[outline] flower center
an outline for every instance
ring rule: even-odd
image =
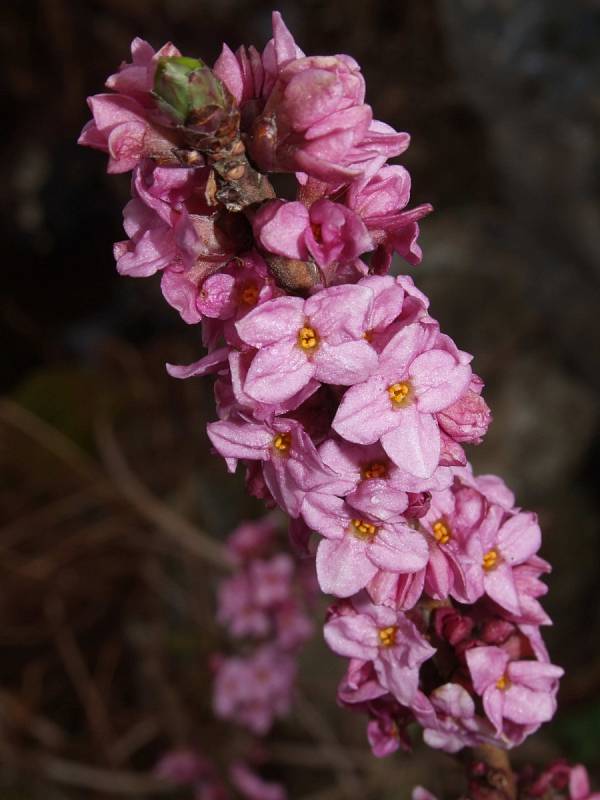
[[[482,561],[483,569],[487,571],[491,570],[497,566],[499,558],[499,554],[494,548],[485,553]]]
[[[353,533],[357,538],[362,539],[370,540],[374,538],[377,532],[377,527],[370,523],[360,519],[352,519],[352,525],[354,529]]]
[[[319,340],[318,334],[312,327],[304,326],[298,331],[298,344],[300,348],[306,351],[314,350],[318,346]]]
[[[257,286],[253,284],[248,284],[241,290],[240,295],[240,299],[243,304],[249,306],[253,306],[257,303],[259,295],[259,290]]]
[[[503,691],[509,688],[511,684],[510,680],[506,674],[503,674],[496,682],[496,688]]]
[[[291,432],[285,432],[276,435],[273,440],[273,445],[274,449],[283,454],[287,454],[291,446]]]
[[[387,465],[384,463],[375,461],[362,468],[362,478],[366,480],[384,478],[387,476]]]
[[[380,643],[382,647],[390,647],[394,645],[396,640],[397,626],[388,626],[378,630],[378,634]]]
[[[374,335],[374,331],[372,330],[368,330],[363,333],[363,337],[367,342],[371,343]]]
[[[444,545],[450,541],[451,537],[451,530],[450,528],[444,519],[439,519],[433,524],[432,529],[433,535],[439,544]]]
[[[322,244],[322,228],[320,224],[316,223],[311,223],[310,226],[315,240],[318,244]]]
[[[407,405],[410,400],[411,390],[411,384],[406,381],[401,381],[390,385],[387,389],[392,405],[397,408],[400,408]]]

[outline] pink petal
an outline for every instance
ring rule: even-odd
[[[313,322],[321,337],[326,338],[330,344],[335,344],[352,339],[361,339],[366,329],[366,321],[373,295],[368,288],[356,285],[343,284],[320,291],[308,299],[305,305],[306,316]]]
[[[184,379],[196,376],[202,376],[216,371],[226,364],[229,353],[229,348],[225,347],[213,351],[198,361],[184,366],[174,365],[167,363],[166,368],[168,374],[175,378]]]
[[[484,574],[484,582],[485,592],[502,607],[515,614],[520,614],[520,608],[518,594],[515,585],[511,567],[507,564],[502,563]]]
[[[315,492],[307,496],[302,507],[302,515],[307,525],[328,538],[341,539],[345,534],[345,530],[349,523],[348,513],[343,500],[335,495]]]
[[[270,458],[270,448],[273,436],[264,426],[243,422],[219,421],[207,424],[207,433],[214,447],[225,458],[238,458],[266,460]]]
[[[315,369],[315,378],[321,382],[336,385],[353,385],[366,380],[377,367],[378,360],[377,355],[371,346],[364,340],[341,343],[333,346],[325,342],[321,343],[313,358]]]
[[[435,413],[449,407],[467,390],[471,377],[471,367],[458,364],[450,353],[440,350],[429,350],[416,358],[409,367],[409,374],[415,390],[416,398],[416,404],[421,412]]]
[[[410,405],[395,412],[397,421],[395,428],[381,437],[381,442],[387,454],[399,467],[418,477],[425,478],[430,477],[438,466],[441,447],[439,429],[435,418],[430,414],[420,414],[415,405]]]
[[[586,768],[582,765],[576,765],[571,768],[569,779],[569,792],[570,800],[586,800],[590,795],[590,786],[589,779]]]
[[[550,720],[556,711],[556,699],[552,694],[544,692],[536,692],[524,686],[514,684],[505,691],[503,716],[519,724],[538,724]]]
[[[341,540],[332,540],[324,539],[318,544],[316,560],[317,577],[321,590],[325,593],[340,597],[350,597],[365,587],[377,571],[377,567],[368,560],[365,553],[365,542],[350,534],[346,534]]]
[[[437,324],[425,324],[417,322],[403,328],[393,336],[381,353],[380,362],[388,379],[388,385],[405,377],[412,362],[419,354],[428,349],[435,340],[438,332]]]
[[[381,569],[399,573],[411,573],[416,572],[426,566],[429,554],[427,544],[423,536],[408,529],[398,526],[393,530],[383,528],[379,530],[372,542],[368,545],[367,552],[369,559]]]
[[[537,552],[541,544],[541,533],[535,513],[521,512],[509,518],[500,528],[497,541],[502,557],[510,564],[520,564]]]
[[[344,438],[350,441],[365,445],[374,443],[384,434],[392,430],[397,424],[397,414],[392,410],[387,391],[387,384],[381,376],[375,376],[365,382],[352,387],[345,393],[332,424],[333,429]]]
[[[330,648],[337,654],[349,658],[355,658],[367,661],[373,660],[376,656],[378,651],[378,639],[377,630],[371,618],[364,614],[349,614],[335,617],[325,624],[323,632],[325,640]]]
[[[295,337],[304,324],[304,301],[299,298],[287,296],[268,301],[256,308],[235,324],[240,338],[248,344],[257,348],[281,341],[285,337]]]
[[[544,692],[551,690],[558,679],[564,674],[564,670],[556,665],[535,661],[515,661],[510,664],[508,668],[508,676],[513,683],[522,684],[533,690]]]
[[[504,712],[505,699],[505,693],[492,685],[482,695],[483,704],[486,715],[495,728],[497,733],[500,734],[502,730],[502,724]]]
[[[244,385],[245,392],[256,401],[273,404],[282,402],[290,398],[306,386],[315,374],[315,365],[309,361],[304,353],[297,345],[295,339],[285,338],[277,343],[264,347],[256,353],[249,368]]]
[[[503,650],[497,647],[475,647],[466,651],[466,659],[473,683],[476,692],[481,695],[488,687],[496,682],[499,678],[503,676],[509,661],[509,655]]]

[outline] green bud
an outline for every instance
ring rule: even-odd
[[[161,57],[158,62],[154,83],[154,95],[160,110],[167,114],[179,125],[185,125],[190,117],[201,117],[209,109],[229,110],[231,105],[231,97],[221,82],[201,60],[185,57]]]

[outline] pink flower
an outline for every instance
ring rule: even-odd
[[[427,531],[430,553],[425,585],[428,594],[437,599],[445,599],[450,595],[462,603],[474,603],[483,593],[483,551],[479,534],[482,527],[488,523],[489,505],[481,493],[469,487],[464,486],[457,481],[452,488],[433,494],[429,510],[420,520],[421,526]]]
[[[260,55],[254,46],[248,48],[241,46],[235,53],[224,43],[221,52],[213,67],[213,72],[222,81],[232,94],[243,113],[245,105],[260,98],[264,76],[264,71]]]
[[[417,222],[433,210],[430,204],[422,205],[408,212],[403,211],[409,200],[411,183],[410,176],[406,169],[398,165],[385,165],[385,157],[375,159],[368,165],[363,174],[350,185],[346,198],[346,204],[361,216],[379,250],[373,268],[379,275],[388,271],[393,250],[397,252],[411,263],[418,263],[421,257],[420,250],[416,244],[418,233]]]
[[[380,684],[372,661],[366,661],[351,658],[347,670],[338,687],[337,697],[340,703],[350,706],[363,706],[373,700],[388,695],[387,690]],[[335,607],[330,611],[335,618]]]
[[[491,734],[491,730],[484,730],[475,715],[475,704],[471,696],[462,686],[452,683],[447,683],[434,690],[429,697],[430,708],[424,710],[422,705],[415,713],[424,728],[423,739],[431,747],[454,753],[466,746],[474,746],[482,742],[484,733]]]
[[[373,755],[378,758],[382,758],[392,754],[401,749],[407,752],[411,751],[411,741],[406,730],[407,724],[415,720],[410,710],[400,705],[388,695],[368,704],[366,708],[370,718],[367,727],[367,736]]]
[[[332,183],[343,181],[357,174],[343,165],[351,149],[358,146],[367,134],[373,117],[370,107],[364,103],[365,86],[358,64],[348,55],[295,58],[281,68],[262,114],[256,119],[249,144],[250,153],[262,171],[301,171],[321,180]]]
[[[150,126],[146,119],[146,112],[135,99],[118,95],[101,94],[88,98],[88,104],[94,118],[86,124],[78,140],[79,144],[102,150],[110,154],[107,171],[114,174],[128,171],[134,168],[147,153],[146,139],[151,137]]]
[[[164,45],[156,52],[149,43],[136,36],[131,44],[132,63],[123,62],[116,73],[108,77],[105,83],[106,87],[120,94],[135,97],[142,105],[152,107],[154,104],[151,95],[154,82],[154,76],[159,58],[166,57],[181,56],[180,52],[170,42]]]
[[[569,792],[570,800],[600,800],[600,792],[591,792],[589,777],[586,769],[583,765],[579,764],[571,768],[569,779]]]
[[[456,402],[438,415],[438,421],[442,430],[457,442],[481,443],[483,437],[486,433],[492,419],[491,412],[485,401],[481,396],[484,385],[482,379],[473,374],[469,388]]]
[[[273,646],[265,645],[257,650],[248,658],[235,657],[224,659],[218,667],[215,677],[213,701],[215,714],[222,719],[229,719],[248,728],[255,734],[261,736],[267,733],[275,719],[288,714],[291,705],[293,688],[296,671],[295,659]]]
[[[310,208],[299,202],[270,201],[262,206],[253,221],[255,237],[267,251],[293,259],[307,260],[311,256],[320,267],[327,268],[338,262],[350,262],[373,248],[372,241],[364,224],[358,215],[344,206],[326,199],[321,199],[312,204]]]
[[[291,557],[285,553],[280,553],[268,560],[255,559],[250,563],[248,573],[253,589],[254,600],[259,608],[270,609],[286,602],[290,599],[292,588],[291,584],[294,572],[294,563]]]
[[[420,666],[434,655],[435,651],[420,634],[415,626],[403,614],[382,606],[376,606],[362,599],[354,602],[355,612],[332,616],[324,626],[324,636],[331,649],[339,655],[372,662],[380,683],[403,705],[410,706],[417,692]]]
[[[496,647],[476,647],[466,651],[466,659],[475,690],[482,698],[485,713],[499,734],[503,731],[504,719],[521,726],[537,726],[551,719],[556,709],[556,701],[555,697],[558,687],[558,679],[564,674],[562,669],[551,664],[534,661],[511,661],[509,656],[503,649]]]
[[[239,791],[242,796],[248,800],[286,800],[287,794],[283,786],[277,783],[265,781],[259,776],[246,764],[240,761],[235,761],[231,766],[229,772],[230,779],[235,788]]]
[[[247,573],[238,573],[227,579],[223,580],[219,586],[218,593],[217,619],[220,625],[226,627],[231,637],[242,637],[247,636],[262,637],[266,635],[270,628],[270,619],[256,599],[255,583]]]
[[[197,308],[205,320],[203,327],[204,342],[208,346],[214,346],[222,338],[233,347],[241,348],[245,346],[239,336],[234,324],[257,306],[283,293],[275,285],[261,256],[254,250],[241,257],[234,259],[227,267],[207,277],[200,286],[195,299]]]
[[[380,354],[378,367],[366,381],[349,389],[344,396],[332,425],[333,429],[348,441],[364,444],[371,444],[379,440],[387,454],[398,466],[416,476],[426,478],[432,475],[440,462],[441,444],[440,432],[435,414],[448,408],[465,392],[471,378],[470,356],[457,350],[446,337],[439,337],[437,324],[412,323],[402,329],[393,337]]]
[[[312,621],[293,597],[275,609],[275,622],[277,631],[276,642],[278,646],[287,651],[295,650],[312,636],[314,631],[314,626]]]
[[[351,483],[353,489],[345,496],[352,507],[369,515],[382,520],[395,519],[406,512],[411,499],[418,493],[446,488],[453,479],[451,471],[442,467],[437,469],[429,479],[420,479],[402,470],[391,461],[379,443],[371,445],[355,445],[336,438],[326,439],[319,449],[319,453],[324,463],[338,475]]]
[[[159,777],[177,784],[190,784],[198,781],[212,771],[212,766],[206,759],[194,750],[187,749],[169,751],[160,759],[154,768],[153,773]]]
[[[518,593],[513,572],[514,567],[523,564],[540,549],[541,533],[535,514],[528,512],[520,512],[510,516],[500,525],[489,524],[481,528],[479,533],[482,549],[483,584],[486,594],[508,611],[518,615],[521,613]]]
[[[371,291],[361,286],[344,285],[322,290],[307,300],[289,296],[269,301],[258,307],[237,323],[237,331],[242,340],[258,350],[247,373],[244,385],[245,392],[259,402],[277,403],[292,397],[312,380],[341,385],[349,385],[366,378],[376,366],[376,354],[362,336],[363,323],[371,301]]]
[[[302,507],[302,515],[307,524],[326,538],[318,544],[316,564],[318,581],[322,591],[340,597],[348,597],[365,587],[380,570],[395,573],[414,573],[426,566],[428,554],[425,539],[402,521],[382,521],[359,513],[340,498],[315,492],[305,498]]]
[[[298,516],[303,499],[309,492],[343,490],[346,486],[322,462],[312,442],[300,424],[293,420],[280,417],[269,423],[259,424],[238,419],[227,420],[211,423],[207,426],[207,433],[216,450],[225,458],[230,460],[230,468],[235,469],[235,459],[261,460],[265,482],[280,506],[293,517]]]
[[[242,129],[249,129],[257,113],[262,109],[263,101],[269,94],[281,69],[288,63],[297,58],[303,58],[304,54],[296,44],[285,24],[279,12],[273,12],[272,17],[273,37],[267,44],[261,56],[254,47],[239,47],[235,54],[224,43],[222,51],[213,68],[214,73],[223,81],[240,106],[242,117]]]
[[[278,528],[269,516],[255,521],[246,521],[240,524],[227,538],[226,546],[229,553],[238,561],[242,562],[265,556],[272,548],[279,536]]]

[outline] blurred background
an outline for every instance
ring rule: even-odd
[[[74,144],[88,114],[84,98],[101,90],[104,79],[129,55],[129,42],[138,34],[157,47],[167,40],[212,64],[222,41],[263,45],[269,37],[271,3],[258,0],[35,0],[1,4],[5,122],[2,131],[1,225],[4,257],[0,317],[3,357],[0,410],[0,799],[150,797],[157,789],[149,773],[162,752],[190,743],[217,760],[226,760],[243,735],[211,719],[209,654],[225,645],[213,619],[215,574],[194,551],[195,527],[222,537],[243,517],[261,512],[209,451],[203,425],[212,416],[211,380],[173,381],[164,372],[164,362],[186,363],[200,354],[198,336],[163,302],[157,282],[117,278],[110,244],[122,238],[121,211],[129,192],[127,176],[106,177],[103,155]],[[432,300],[432,312],[463,349],[473,352],[496,420],[483,446],[470,452],[477,470],[498,472],[514,487],[523,506],[539,512],[545,536],[542,554],[555,565],[545,605],[556,624],[545,633],[554,662],[566,667],[557,719],[518,751],[518,764],[562,755],[587,762],[598,780],[600,764],[600,494],[599,394],[600,308],[600,2],[558,0],[309,0],[278,5],[301,47],[309,54],[348,52],[362,64],[375,116],[411,133],[414,141],[403,162],[413,174],[413,203],[431,201],[437,211],[422,224],[423,265],[409,271]],[[345,797],[327,764],[303,763],[302,748],[313,735],[311,714],[299,713],[274,730],[272,776],[287,783],[292,797]],[[449,758],[417,749],[416,755],[369,762],[366,798],[405,798],[416,781],[451,795],[459,775]],[[328,717],[328,734],[353,753],[366,754],[362,719],[336,710],[332,696],[343,665],[329,656],[318,634],[304,656],[302,693]]]

